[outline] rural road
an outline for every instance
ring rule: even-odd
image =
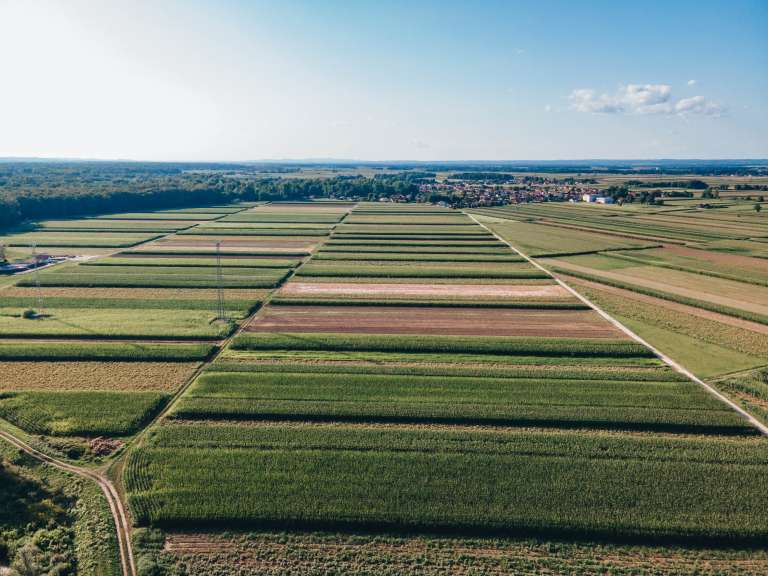
[[[63,471],[68,472],[89,480],[96,482],[101,489],[108,503],[115,525],[122,572],[123,576],[137,576],[137,571],[130,540],[131,528],[125,508],[113,484],[100,472],[87,468],[76,466],[65,461],[54,458],[36,449],[17,437],[0,429],[0,438],[36,459]],[[51,264],[19,273],[16,276],[63,264],[73,260],[68,260]],[[111,256],[125,250],[121,249],[99,256],[104,257]]]
[[[131,527],[125,507],[116,489],[110,480],[100,472],[71,464],[48,455],[40,451],[8,432],[0,430],[0,438],[38,460],[59,469],[96,482],[101,489],[108,503],[111,514],[114,519],[123,576],[137,576],[137,570],[130,539]],[[175,401],[192,382],[207,363],[205,363],[193,375],[174,398]],[[236,332],[227,339],[214,341],[219,345],[219,352],[223,349],[223,345],[234,337]],[[120,249],[97,256],[106,257],[121,253],[125,248]],[[73,260],[68,260],[37,268],[37,270],[62,264]],[[158,417],[164,415],[170,408],[172,401]],[[156,238],[138,245],[153,243]],[[20,274],[30,273],[36,271],[33,269]],[[163,236],[169,236],[175,234],[172,232]],[[251,318],[243,322],[244,326]],[[177,340],[167,340],[167,342],[174,342]],[[163,342],[161,339],[152,342]]]
[[[136,576],[137,572],[130,542],[130,527],[124,506],[111,482],[99,472],[87,468],[79,467],[57,459],[37,450],[11,434],[0,429],[0,438],[31,456],[56,468],[96,482],[99,486],[107,499],[115,524],[123,576]]]

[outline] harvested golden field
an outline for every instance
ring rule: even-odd
[[[629,305],[628,300],[650,305],[648,307],[659,311],[665,309],[681,312],[731,326],[763,334],[768,335],[768,325],[762,324],[700,308],[647,295],[566,275],[562,278],[572,286],[581,286],[619,296]],[[634,306],[638,309],[643,306]]]
[[[761,259],[743,255],[718,252],[679,246],[673,246],[671,245],[664,248],[667,252],[680,256],[702,260],[716,264],[726,265],[732,267],[745,267],[768,273],[768,260]]]
[[[615,289],[604,290],[602,286],[593,284],[589,286],[577,279],[574,282],[582,293],[612,314],[625,318],[634,319],[706,342],[731,349],[744,354],[748,354],[761,358],[768,358],[768,327],[756,323],[735,319],[727,324],[717,320],[722,316],[710,312],[709,318],[703,314],[690,314],[686,307],[673,303],[669,306],[651,301],[640,300]],[[759,331],[748,329],[753,326],[759,327]]]
[[[723,297],[729,301],[727,305],[768,315],[768,288],[734,281],[667,269],[643,266],[623,269],[620,273],[628,279],[638,279],[644,281],[665,284],[669,286],[668,290],[685,290],[697,293],[699,298],[710,300]]]
[[[192,362],[44,362],[10,361],[12,362],[0,362],[0,373],[2,377],[0,391],[43,390],[55,390],[152,391],[174,391],[191,377],[200,363]]]
[[[760,314],[768,314],[768,289],[748,284],[743,284],[736,282],[648,266],[625,268],[618,270],[602,270],[576,264],[566,259],[548,259],[547,264],[576,272],[598,275],[607,279],[630,283],[642,287],[666,292],[689,298],[708,301],[717,304]]]

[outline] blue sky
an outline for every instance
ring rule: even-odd
[[[117,2],[0,0],[0,49],[5,56],[4,89],[0,91],[0,156],[39,156],[176,160],[233,160],[318,158],[450,160],[467,159],[707,158],[768,157],[768,2],[763,0],[635,2],[611,1],[304,1],[151,1]]]

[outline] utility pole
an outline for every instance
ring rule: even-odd
[[[225,313],[223,286],[223,277],[221,267],[220,241],[216,241],[216,271],[217,285],[218,321],[227,322],[228,320]]]

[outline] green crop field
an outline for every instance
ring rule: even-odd
[[[82,264],[90,266],[135,266],[144,267],[148,266],[169,267],[218,267],[215,257],[204,258],[200,257],[179,258],[165,257],[142,257],[138,256],[128,257],[121,257],[117,256],[87,262]],[[299,264],[300,260],[276,258],[242,258],[222,257],[221,262],[222,271],[233,268],[293,268]]]
[[[437,336],[327,334],[299,334],[253,333],[238,335],[230,346],[235,350],[299,350],[401,352],[426,353],[458,353],[563,356],[599,356],[619,358],[637,356],[654,356],[645,347],[631,341],[618,340],[551,338],[539,339],[533,338]]]
[[[231,324],[214,323],[215,313],[211,310],[195,310],[110,308],[61,308],[47,311],[34,318],[24,318],[22,308],[0,308],[0,338],[70,337],[83,338],[106,338],[117,337],[161,339],[207,339],[224,337],[233,330]]]
[[[132,266],[82,266],[46,270],[40,273],[38,279],[27,275],[15,284],[20,287],[42,286],[51,287],[87,287],[142,288],[214,288],[220,285],[224,288],[270,288],[278,286],[289,273],[290,269],[276,268],[222,268],[222,279],[219,283],[216,267],[180,267]]]
[[[44,361],[154,361],[175,362],[203,361],[210,357],[214,350],[213,345],[194,343],[157,343],[123,342],[3,342],[0,346],[0,361],[16,360],[27,361],[31,360]]]
[[[0,428],[18,431],[44,453],[85,459],[108,473],[130,508],[140,575],[151,556],[163,565],[157,576],[183,556],[202,573],[232,575],[232,570],[320,574],[304,547],[291,551],[305,563],[272,562],[269,549],[236,557],[254,530],[258,542],[312,542],[328,556],[329,540],[352,539],[367,552],[363,563],[356,548],[343,551],[338,573],[380,574],[378,546],[396,545],[416,555],[407,566],[393,564],[387,574],[475,573],[480,555],[511,548],[569,554],[579,546],[650,558],[679,558],[719,550],[720,558],[752,558],[768,541],[767,444],[747,418],[613,326],[504,242],[534,257],[614,317],[711,382],[759,418],[765,418],[765,374],[768,346],[762,300],[768,275],[764,261],[744,253],[723,252],[722,242],[760,242],[761,221],[746,213],[688,214],[686,205],[642,209],[541,203],[470,211],[486,228],[459,211],[417,204],[289,202],[137,212],[32,225],[20,234],[43,234],[66,241],[79,237],[106,248],[116,237],[160,240],[57,265],[0,283],[0,367],[7,375],[5,387],[0,376]],[[494,566],[495,573],[535,572],[518,558]],[[448,544],[467,553],[434,565],[437,548]],[[582,573],[614,573],[619,562],[613,555]],[[543,336],[498,336],[493,333],[502,315],[515,333]],[[119,440],[112,454],[96,455],[92,446]],[[358,316],[360,325],[377,333],[347,333]],[[215,542],[238,541],[223,552]],[[213,250],[221,239],[220,265]],[[417,553],[415,542],[430,543]]]
[[[530,256],[551,256],[571,254],[599,252],[609,250],[634,249],[651,247],[657,245],[594,233],[572,230],[539,224],[522,222],[518,222],[506,224],[489,222],[489,227],[503,238],[514,238],[519,248]],[[481,215],[479,220],[484,221]]]
[[[594,438],[590,436],[443,432],[304,428],[296,430],[247,428],[212,429],[219,442],[211,449],[207,433],[200,430],[168,436],[161,430],[155,444],[132,454],[125,477],[138,520],[168,526],[233,526],[385,527],[392,529],[447,529],[453,532],[598,536],[633,535],[661,541],[762,541],[766,536],[766,486],[744,472],[756,473],[766,462],[766,453],[759,448],[751,450],[721,440],[697,441]]]
[[[692,383],[647,381],[634,384],[624,381],[554,380],[409,376],[401,375],[366,375],[253,373],[209,373],[199,379],[174,411],[175,418],[191,419],[404,422],[510,425],[532,425],[563,427],[710,432],[733,434],[751,433],[751,429],[745,421]]]
[[[100,232],[53,232],[39,231],[0,237],[0,242],[10,246],[30,246],[35,245],[40,248],[51,247],[70,247],[74,248],[83,247],[130,247],[161,237],[157,234],[117,233]]]
[[[375,266],[368,261],[356,262],[352,266],[334,263],[327,263],[318,261],[307,264],[297,272],[297,276],[365,277],[392,278],[497,278],[547,278],[547,275],[525,263],[513,263],[505,265],[486,265],[480,266],[468,264],[464,266],[458,265],[423,265],[417,264],[399,265],[386,262]]]
[[[159,411],[167,400],[167,395],[154,392],[76,392],[72,391],[58,392],[36,392],[22,392],[0,393],[0,416],[29,432],[59,436],[90,436],[107,435],[124,436],[136,432],[154,414]]]

